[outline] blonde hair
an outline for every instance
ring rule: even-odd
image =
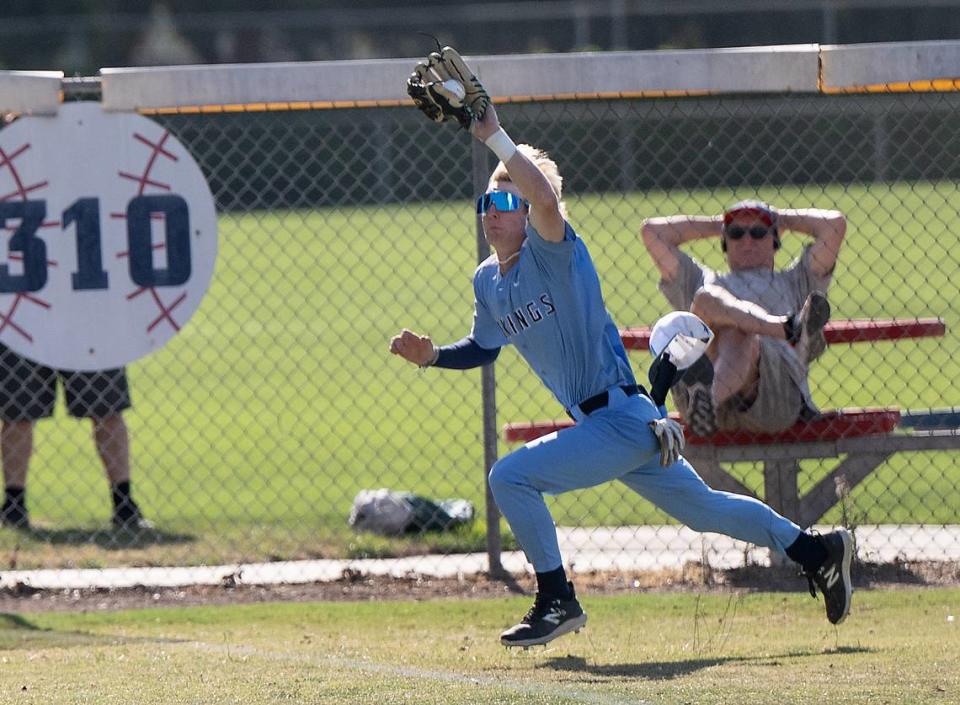
[[[561,214],[566,220],[567,214],[566,206],[562,199],[562,185],[563,179],[556,164],[545,151],[527,144],[519,144],[516,149],[530,160],[544,175],[558,199]],[[512,182],[506,167],[503,162],[499,162],[490,177],[490,184],[501,181]]]

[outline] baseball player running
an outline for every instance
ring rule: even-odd
[[[637,383],[615,325],[606,310],[598,277],[585,242],[566,219],[558,167],[544,152],[528,145],[515,145],[503,128],[483,87],[456,52],[447,46],[418,65],[407,86],[419,109],[437,122],[455,118],[500,158],[490,178],[487,192],[478,199],[485,237],[495,253],[479,265],[474,274],[475,309],[472,330],[463,340],[439,347],[429,338],[404,329],[390,341],[390,351],[418,366],[466,369],[492,363],[503,346],[512,344],[577,423],[574,427],[533,441],[495,462],[488,477],[496,502],[536,572],[537,592],[533,606],[518,623],[501,633],[501,643],[509,647],[539,645],[585,626],[587,617],[565,572],[554,524],[543,497],[617,479],[693,530],[716,532],[777,551],[799,563],[810,581],[823,593],[829,622],[840,623],[848,614],[852,594],[850,568],[854,542],[844,528],[824,535],[809,534],[756,499],[710,489],[679,453],[683,434]]]

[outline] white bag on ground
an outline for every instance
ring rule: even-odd
[[[368,531],[389,536],[428,531],[444,531],[472,521],[474,516],[473,504],[463,499],[450,499],[439,503],[407,492],[398,492],[381,488],[374,490],[361,490],[355,497],[348,522],[356,531]]]

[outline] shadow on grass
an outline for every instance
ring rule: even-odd
[[[851,654],[872,653],[876,650],[857,646],[858,647],[839,647],[823,651],[798,651],[777,655],[716,657],[712,658],[695,658],[677,661],[661,662],[652,662],[637,664],[590,664],[585,658],[577,656],[554,657],[537,666],[553,670],[588,674],[602,678],[638,678],[648,680],[670,680],[686,676],[706,668],[730,663],[739,664],[751,663],[763,666],[779,667],[784,659],[793,659],[799,657],[821,656],[825,654]]]
[[[0,613],[0,652],[21,649],[31,650],[50,647],[57,648],[100,646],[114,646],[145,643],[158,645],[184,643],[184,640],[176,639],[120,636],[105,634],[95,634],[79,631],[57,630],[38,626],[22,615],[11,613]]]
[[[0,613],[0,651],[24,650],[34,650],[39,648],[54,647],[58,648],[95,645],[106,641],[103,637],[72,631],[59,631],[38,626],[22,615],[11,613]]]
[[[34,527],[19,532],[27,539],[52,545],[69,545],[73,546],[94,545],[109,550],[133,549],[159,545],[183,544],[195,541],[195,535],[170,532],[154,528],[146,529],[91,529],[67,528],[55,529]]]
[[[0,630],[4,629],[38,631],[44,631],[40,628],[21,615],[12,613],[0,613]]]

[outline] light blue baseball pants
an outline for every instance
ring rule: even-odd
[[[669,467],[659,465],[660,445],[648,424],[661,416],[649,397],[638,395],[628,397],[616,386],[609,393],[610,404],[585,417],[576,410],[577,424],[572,428],[540,438],[509,454],[495,463],[489,474],[490,485],[498,507],[507,520],[519,544],[538,573],[553,570],[562,565],[555,526],[543,496],[596,485],[617,479],[677,520],[696,531],[720,533],[783,553],[799,536],[800,528],[757,499],[711,489],[683,457]]]

